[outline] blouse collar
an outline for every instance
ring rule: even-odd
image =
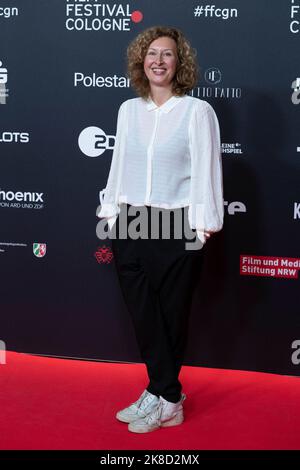
[[[159,108],[162,112],[167,113],[177,105],[184,97],[185,96],[176,96],[174,95],[169,98],[163,105],[159,106],[151,99],[150,94],[147,99],[147,103],[146,106],[148,111]]]

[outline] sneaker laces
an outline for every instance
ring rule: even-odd
[[[146,420],[147,424],[151,424],[155,421],[161,421],[161,419],[164,408],[167,405],[162,401],[160,400],[155,409],[145,417],[145,422]],[[185,399],[186,399],[186,395],[182,393],[180,401],[179,400],[178,404],[182,404]]]
[[[136,402],[132,403],[135,405],[139,408],[142,403],[144,400],[147,394],[147,390],[145,390]]]
[[[154,410],[150,413],[144,418],[147,423],[147,424],[151,424],[156,421],[160,421],[162,414],[164,406],[164,402],[160,401]]]
[[[147,407],[147,406],[153,399],[153,395],[151,394],[146,390],[145,390],[137,401],[132,404],[132,405],[136,406],[137,409],[142,410]]]
[[[149,395],[141,402],[140,407],[141,408],[146,408],[148,404],[152,401],[153,401],[153,397],[152,397]]]

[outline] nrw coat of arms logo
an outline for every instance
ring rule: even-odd
[[[99,263],[109,263],[111,262],[113,258],[113,254],[111,248],[108,246],[103,245],[103,246],[98,248],[94,255],[98,262]]]
[[[45,256],[46,252],[46,244],[40,243],[33,243],[33,252],[36,257],[41,257]]]

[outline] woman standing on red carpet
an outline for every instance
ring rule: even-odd
[[[187,95],[197,83],[197,67],[195,51],[179,29],[166,27],[151,27],[140,33],[129,45],[127,50],[129,79],[138,97],[124,101],[119,108],[116,139],[110,171],[106,188],[100,192],[101,210],[98,216],[107,219],[110,229],[116,229],[116,238],[112,237],[112,246],[118,278],[124,299],[133,322],[135,333],[141,356],[147,368],[149,383],[137,401],[117,413],[117,419],[128,424],[128,431],[142,433],[180,424],[184,421],[183,404],[185,398],[179,376],[187,340],[188,324],[193,295],[202,266],[205,241],[213,233],[222,230],[224,213],[222,167],[220,145],[220,131],[217,117],[211,105],[206,101]],[[147,238],[131,237],[130,226],[135,219],[137,210],[141,215],[140,229],[147,229]],[[185,232],[187,227],[197,243],[197,249],[188,249],[186,244],[190,239]],[[122,217],[126,216],[126,238],[120,237]],[[158,238],[150,237],[157,220],[159,232]],[[163,225],[167,219],[170,235],[165,237]],[[183,235],[174,237],[178,227],[184,230]]]

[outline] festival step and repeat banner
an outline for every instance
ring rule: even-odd
[[[101,240],[97,236],[99,193],[106,185],[114,146],[118,108],[123,101],[136,97],[126,73],[126,47],[138,33],[151,26],[160,25],[180,28],[196,49],[200,70],[199,82],[190,94],[211,104],[218,116],[221,132],[224,185],[224,228],[207,240],[204,264],[193,302],[185,361],[187,365],[251,370],[296,375],[300,375],[300,97],[300,0],[218,0],[204,2],[200,0],[139,0],[122,2],[89,0],[0,0],[0,270],[1,280],[0,303],[0,359],[4,363],[4,350],[67,357],[114,361],[141,362],[132,324],[124,303],[117,279],[110,239]]]

